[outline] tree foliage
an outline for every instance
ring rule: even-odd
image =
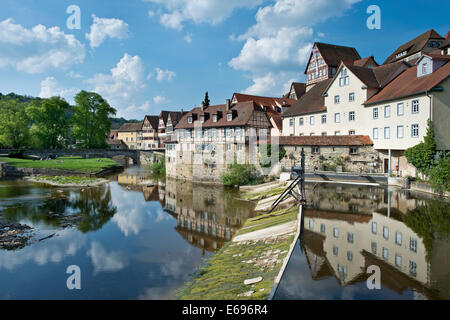
[[[33,104],[26,109],[28,115],[33,120],[32,133],[37,139],[39,143],[39,147],[54,149],[67,147],[70,136],[70,117],[71,106],[63,99],[59,97],[53,97],[49,99],[42,100],[42,102]]]
[[[416,167],[419,172],[426,174],[431,167],[435,157],[436,153],[436,145],[433,124],[429,119],[428,123],[427,134],[425,137],[423,142],[409,149],[405,150],[405,155],[410,163]]]
[[[25,105],[12,99],[2,100],[0,104],[0,144],[16,149],[27,147],[30,143],[29,136],[30,138],[29,129],[29,119],[25,111]]]
[[[203,102],[204,107],[206,107],[210,106],[210,101],[208,92],[205,93],[205,98]]]
[[[264,182],[264,178],[259,175],[256,169],[253,165],[239,164],[234,164],[229,166],[228,170],[223,174],[222,173],[221,179],[222,183],[226,186],[234,186],[251,185],[255,185],[260,184]]]
[[[88,149],[93,148],[103,148],[107,147],[105,139],[111,128],[109,117],[116,114],[116,110],[109,105],[99,94],[92,92],[87,92],[83,90],[75,96],[76,107],[74,107],[73,124],[73,133],[79,147]]]

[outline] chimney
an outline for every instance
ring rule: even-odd
[[[230,110],[231,100],[230,99],[226,99],[226,110],[229,111]]]

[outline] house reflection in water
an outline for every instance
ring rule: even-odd
[[[159,181],[152,180],[149,174],[146,175],[141,172],[128,172],[117,175],[117,180],[118,184],[123,187],[130,191],[142,192],[146,202],[154,201],[159,201],[164,208],[165,204],[165,184]]]
[[[167,179],[166,184],[166,209],[177,217],[178,224],[176,230],[184,239],[193,245],[202,249],[204,251],[215,252],[219,250],[225,242],[230,240],[234,234],[243,224],[246,220],[254,215],[253,210],[255,205],[236,199],[233,192],[225,190],[221,187],[206,185],[194,184],[190,182],[182,182],[171,179]]]
[[[331,277],[336,277],[340,287],[344,287],[365,282],[371,274],[366,273],[367,268],[372,265],[380,266],[382,286],[402,295],[408,289],[426,298],[449,298],[450,281],[449,272],[450,268],[448,234],[443,237],[436,237],[428,249],[423,238],[404,221],[406,216],[418,207],[431,208],[425,204],[428,200],[419,200],[401,191],[390,191],[380,188],[373,188],[368,192],[368,188],[344,187],[345,191],[338,189],[321,186],[315,190],[307,189],[311,205],[304,211],[303,234],[300,244],[310,270],[312,279],[318,281]],[[443,204],[443,210],[448,210],[448,204]]]

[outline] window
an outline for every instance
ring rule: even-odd
[[[427,63],[423,63],[422,66],[422,74],[425,75],[428,73]]]
[[[411,276],[416,277],[417,275],[417,264],[415,262],[411,261],[410,260],[409,268],[409,272]]]
[[[415,138],[419,137],[419,125],[417,124],[413,124],[411,127],[411,135],[414,139]]]
[[[348,243],[354,243],[354,234],[350,232],[348,232],[347,235],[347,239]]]
[[[333,228],[333,234],[335,238],[338,238],[339,236],[339,230],[337,228]]]
[[[383,259],[388,260],[389,258],[389,251],[388,249],[383,247],[382,251],[382,255]]]
[[[337,94],[334,98],[334,102],[335,104],[339,104],[340,102],[340,96],[338,95]]]
[[[339,84],[341,87],[349,85],[349,78],[348,73],[346,68],[343,68],[341,72],[341,77],[339,79]]]
[[[349,133],[349,135],[355,135],[355,130],[350,130]]]
[[[243,145],[242,144],[238,144],[237,149],[239,150],[237,151],[242,151],[243,149]]]
[[[385,106],[384,113],[385,118],[390,118],[390,106]]]
[[[400,139],[404,138],[404,127],[402,126],[397,126],[397,138]]]
[[[398,105],[397,103],[397,115],[399,116],[403,116],[404,114],[404,105],[403,103],[399,103]]]
[[[226,146],[226,150],[229,151],[231,150],[231,144],[227,144]]]
[[[213,122],[217,122],[217,115],[213,115]]]
[[[355,98],[355,94],[354,93],[350,93],[349,96],[349,102],[354,102]]]
[[[395,243],[398,245],[402,245],[402,233],[400,232],[396,232],[395,237]]]
[[[412,114],[416,114],[419,113],[419,100],[413,100],[412,103]]]
[[[375,139],[375,140],[379,138],[379,133],[378,128],[373,128],[373,139]]]
[[[383,238],[387,240],[389,239],[389,231],[388,227],[384,226],[383,229]]]
[[[384,138],[386,139],[390,139],[390,127],[385,127],[384,130]]]
[[[320,152],[320,151],[319,147],[312,147],[312,153],[315,154],[319,154]]]
[[[325,233],[326,229],[326,228],[325,224],[321,224],[320,227],[320,231],[321,233]]]
[[[378,108],[374,108],[373,111],[373,119],[378,119],[379,115]]]
[[[354,155],[358,153],[358,148],[356,147],[350,147],[350,154]]]
[[[321,118],[321,122],[322,124],[326,124],[327,118],[327,116],[326,115],[322,115]]]
[[[341,135],[340,131],[335,131],[335,136],[340,136]]]
[[[416,254],[417,250],[417,239],[411,237],[410,240],[410,251],[415,252]]]
[[[200,122],[203,123],[205,122],[205,117],[203,116],[200,117]]]
[[[311,218],[309,221],[309,229],[314,229],[314,222]]]
[[[232,114],[230,113],[231,114],[227,114],[227,121],[232,121]]]
[[[349,121],[355,121],[355,116],[356,118],[355,114],[355,111],[350,111],[349,114]]]
[[[402,259],[401,255],[397,254],[395,256],[395,265],[398,267],[402,267]]]
[[[310,118],[310,125],[314,125],[315,123],[315,118],[316,117],[312,116]]]
[[[340,123],[340,113],[335,113],[334,117],[335,119],[335,123]]]
[[[188,118],[188,123],[192,124],[193,122],[193,117],[191,116],[189,117]]]
[[[377,223],[376,222],[372,222],[372,232],[373,234],[377,234]]]
[[[333,249],[333,254],[336,256],[338,256],[338,250],[339,252],[338,247],[334,246]]]
[[[377,243],[375,242],[371,242],[371,249],[372,253],[376,255],[377,253]]]
[[[292,117],[290,120],[289,118],[289,123],[290,127],[293,127],[294,125],[294,120]]]
[[[299,119],[299,125],[302,126],[304,125],[304,118],[302,117],[300,118]]]
[[[353,259],[353,253],[350,251],[348,251],[347,254],[347,259],[348,261],[352,261]]]
[[[323,136],[327,136],[327,132],[322,132],[321,135]]]

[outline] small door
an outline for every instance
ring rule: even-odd
[[[384,171],[385,173],[389,173],[389,159],[384,159]]]

